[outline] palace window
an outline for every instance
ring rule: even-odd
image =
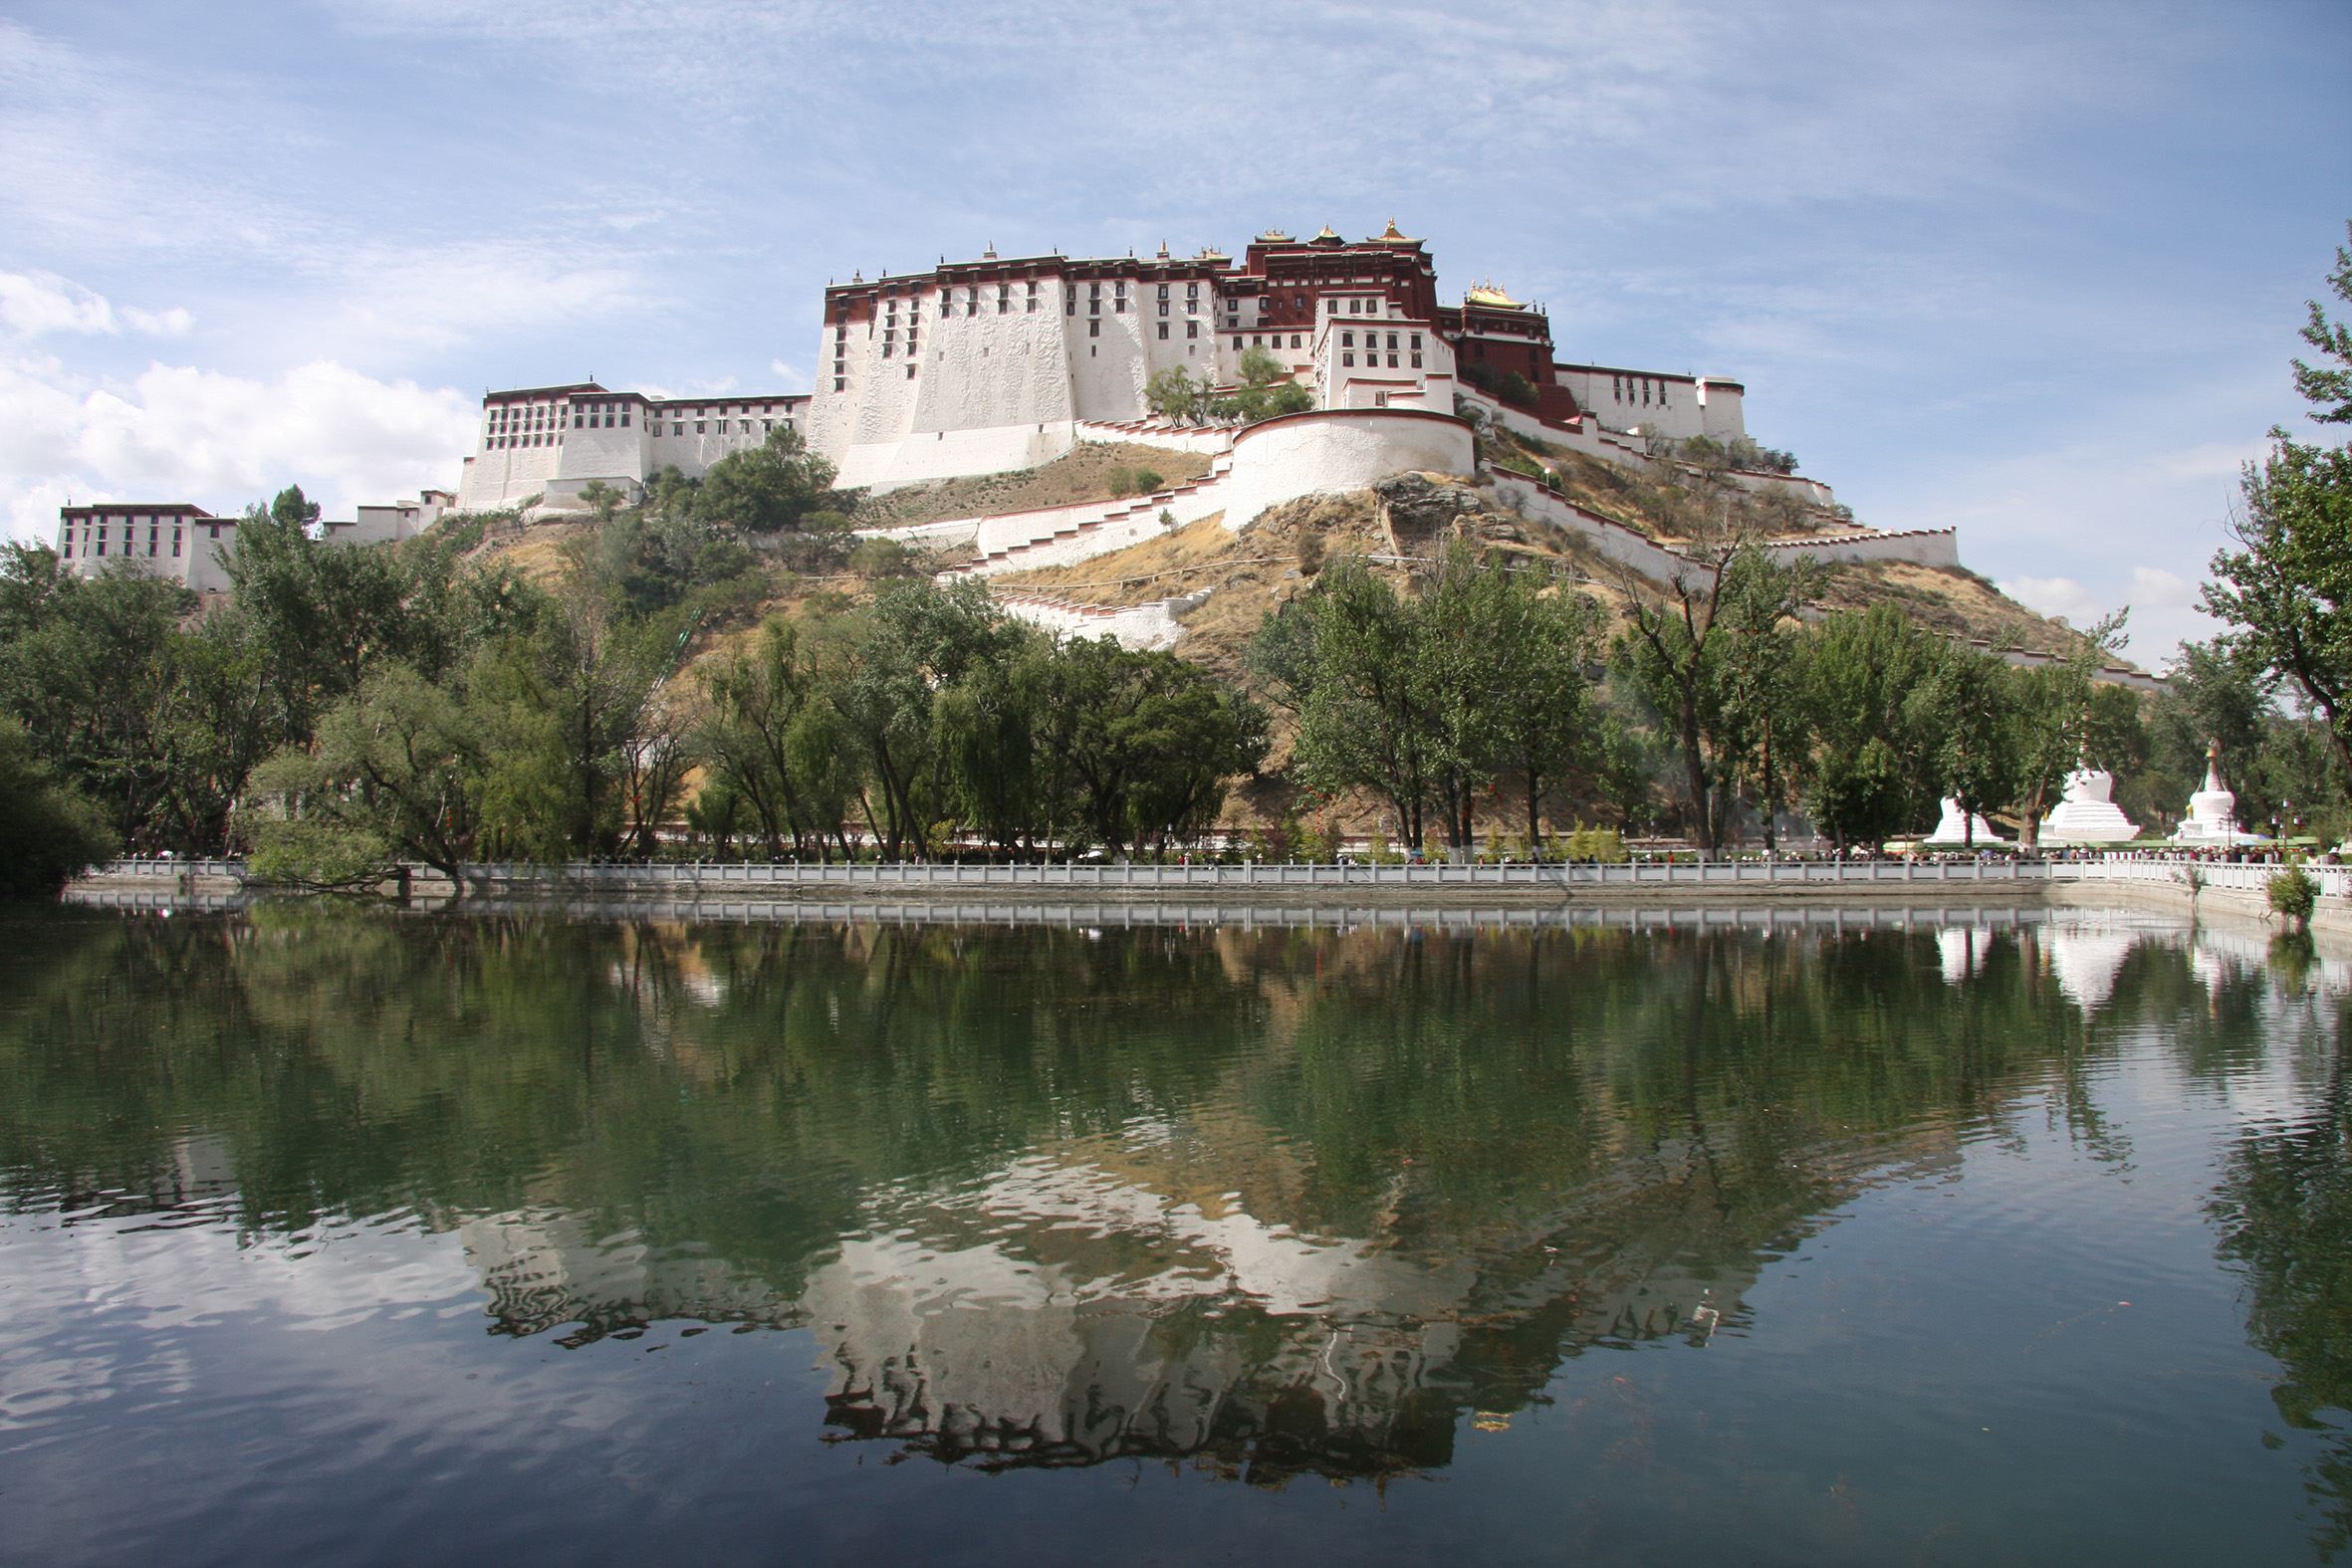
[[[171,555],[173,559],[177,559],[181,556],[182,542],[182,532],[180,527],[175,525],[172,535]]]
[[[881,356],[885,359],[892,357],[893,349],[894,345],[886,340],[881,348]]]
[[[694,434],[701,435],[706,434],[706,426],[704,421],[699,420],[695,422]]]
[[[845,380],[840,377],[836,377],[833,382],[833,387],[834,391],[839,392],[845,390]]]
[[[1421,335],[1414,334],[1410,336],[1410,348],[1418,353],[1423,347]]]
[[[1090,315],[1099,316],[1102,303],[1098,296],[1089,300]]]
[[[1233,337],[1233,348],[1238,351],[1244,346],[1242,337],[1238,335]]]
[[[1337,315],[1340,309],[1340,302],[1335,296],[1327,301],[1328,309],[1328,314]]]
[[[906,377],[911,379],[916,376],[918,366],[914,363],[909,362],[906,367]]]
[[[1291,336],[1290,346],[1294,349],[1297,349],[1301,347],[1301,336],[1294,334]]]
[[[1398,335],[1390,332],[1387,336],[1386,347],[1392,351],[1398,349]]]
[[[1387,356],[1387,366],[1391,368],[1398,367],[1398,355],[1390,352]]]
[[[1199,303],[1197,299],[1188,299],[1187,304],[1187,311],[1188,315],[1198,315]]]
[[[1171,308],[1169,302],[1163,300],[1159,303],[1158,310],[1158,315],[1164,318],[1170,315]]]
[[[1190,281],[1187,285],[1187,299],[1197,298],[1199,293],[1199,283]]]
[[[1089,337],[1099,337],[1100,323],[1098,319],[1093,319],[1089,321]]]
[[[1187,322],[1187,338],[1195,338],[1199,337],[1199,322]]]
[[[1263,335],[1253,335],[1251,339],[1253,346],[1263,346]]]
[[[1419,353],[1413,353],[1409,355],[1411,367],[1420,368],[1423,366],[1423,356]]]
[[[1067,295],[1065,303],[1065,315],[1074,315],[1076,300],[1076,296],[1074,290]]]
[[[1168,301],[1171,297],[1171,287],[1165,283],[1157,284],[1156,298],[1160,301]]]
[[[682,436],[685,432],[685,424],[673,422],[671,432],[673,436]],[[841,389],[841,382],[836,379],[835,386],[836,391]]]
[[[1355,360],[1355,355],[1351,352],[1344,352],[1342,355],[1342,365],[1349,367],[1353,367]]]
[[[1164,321],[1158,324],[1158,338],[1164,340],[1170,337],[1169,324]]]
[[[1341,346],[1350,348],[1354,347],[1354,333],[1346,332],[1341,335]]]

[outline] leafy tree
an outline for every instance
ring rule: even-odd
[[[859,755],[880,797],[878,813],[864,790],[858,796],[881,836],[885,855],[895,860],[911,844],[925,843],[931,825],[943,818],[950,803],[948,762],[935,725],[936,694],[959,683],[978,665],[1007,656],[1027,635],[1009,625],[980,581],[968,578],[944,587],[927,578],[910,578],[882,584],[870,604],[824,628],[835,645],[839,674],[824,689],[844,735]]]
[[[2002,807],[2013,798],[2016,777],[2011,669],[1999,656],[1947,642],[1927,665],[1926,675],[1907,700],[1909,727],[1922,738],[1934,789],[1958,800],[1972,841],[1975,815]]]
[[[1806,639],[1796,677],[1814,748],[1804,798],[1812,819],[1843,849],[1852,842],[1876,843],[1907,828],[1933,800],[1911,733],[1910,696],[1937,656],[1932,636],[1884,601],[1863,612],[1843,611],[1824,618]]]
[[[0,896],[54,894],[68,879],[115,854],[117,843],[98,805],[59,781],[36,757],[31,740],[20,721],[0,716]]]
[[[1810,585],[1806,564],[1782,565],[1752,544],[1736,523],[1686,547],[1685,560],[1662,589],[1627,577],[1630,628],[1619,637],[1614,650],[1641,697],[1662,717],[1677,750],[1696,840],[1710,852],[1720,852],[1729,832],[1727,787],[1762,709],[1739,700],[1740,656],[1752,648],[1760,629],[1775,627],[1798,609]]]
[[[2271,452],[2259,466],[2248,465],[2242,484],[2243,511],[2234,528],[2239,550],[2217,553],[2204,593],[2205,608],[2234,627],[2230,640],[2267,669],[2294,683],[2324,716],[2339,762],[2352,771],[2352,450],[2299,443],[2274,427]],[[2296,390],[2314,405],[2315,423],[2352,422],[2352,328],[2331,321],[2316,301],[2301,336],[2322,358],[2318,367],[2294,361]],[[2352,307],[2352,249],[2339,247],[2329,287],[2339,300]]]
[[[1183,366],[1177,365],[1160,370],[1147,379],[1144,391],[1144,401],[1154,412],[1174,422],[1189,423],[1197,419],[1207,401],[1208,383],[1193,381]]]
[[[1424,844],[1426,824],[1447,760],[1441,752],[1438,694],[1430,689],[1421,644],[1421,622],[1407,603],[1359,558],[1346,557],[1327,562],[1312,598],[1313,650],[1310,676],[1304,690],[1295,754],[1301,776],[1310,786],[1334,794],[1356,786],[1369,789],[1393,807],[1404,842],[1416,850]]]
[[[1315,405],[1311,390],[1294,380],[1290,367],[1262,347],[1254,347],[1244,352],[1238,368],[1242,380],[1233,395],[1218,402],[1213,410],[1222,416],[1252,423],[1283,414],[1307,411]]]
[[[1066,776],[1076,786],[1077,808],[1091,840],[1110,849],[1141,854],[1147,844],[1194,839],[1213,822],[1224,801],[1228,780],[1258,767],[1268,748],[1265,710],[1195,666],[1167,652],[1126,650],[1108,637],[1073,641],[1056,650],[1048,663],[1036,729],[1041,749],[1066,768]]]
[[[812,848],[823,856],[826,834],[840,835],[842,790],[825,786],[827,776],[853,776],[853,761],[838,748],[808,745],[812,733],[829,733],[836,723],[815,655],[792,622],[779,616],[765,624],[749,650],[713,661],[702,674],[708,705],[699,747],[709,761],[712,784],[750,812],[771,858],[782,858],[789,838],[796,853]]]
[[[350,886],[378,880],[403,859],[422,861],[449,877],[462,896],[481,821],[486,763],[478,723],[458,696],[401,664],[388,664],[370,673],[359,690],[326,711],[311,745],[286,747],[255,770],[243,826],[254,842],[253,867],[266,878],[316,886]]]
[[[731,453],[712,466],[695,495],[694,514],[712,524],[756,534],[771,534],[799,529],[810,514],[831,507],[839,499],[831,489],[836,470],[826,458],[807,451],[801,435],[782,424],[770,432],[763,446]]]
[[[2091,675],[2098,657],[2121,646],[2126,610],[2101,620],[2077,642],[2070,657],[2057,663],[2013,669],[2005,704],[2011,731],[2007,744],[2011,765],[2012,805],[2019,819],[2021,846],[2036,845],[2040,822],[2069,774],[2084,766],[2086,758],[2099,767],[2120,767],[2129,741],[2114,733],[2112,703],[2098,703],[2096,692],[2120,688],[2095,688]],[[2096,710],[2108,721],[2094,729],[2091,718]]]

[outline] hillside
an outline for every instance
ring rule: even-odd
[[[854,517],[859,528],[887,528],[1111,500],[1196,479],[1207,473],[1213,460],[1204,454],[1138,443],[1082,442],[1061,457],[1037,468],[909,486],[863,500]]]

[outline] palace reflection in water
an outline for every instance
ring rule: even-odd
[[[1253,1478],[1376,1476],[1447,1465],[1465,1421],[1504,1426],[1590,1348],[1762,1332],[1748,1300],[1759,1278],[1870,1186],[1947,1174],[2030,1094],[2094,1152],[2117,1146],[2085,1084],[2124,1030],[2160,1027],[2189,1073],[2225,1073],[2291,1038],[2309,1053],[2310,1108],[2242,1135],[2213,1203],[2223,1255],[2246,1274],[2252,1336],[2287,1368],[2279,1405],[2289,1421],[2332,1424],[2347,1400],[2352,1201],[2331,1019],[2347,977],[2304,947],[2112,923],[1927,926],[1844,937],[1561,930],[1475,933],[629,925],[261,909],[226,918],[58,918],[16,928],[23,952],[0,991],[0,1163],[13,1209],[85,1217],[210,1206],[255,1237],[395,1212],[460,1239],[498,1333],[578,1347],[665,1320],[807,1329],[831,1369],[830,1432],[984,1465],[1087,1464],[1123,1455],[1174,1457]],[[2325,1505],[2346,1494],[2350,1463],[2311,1479]]]

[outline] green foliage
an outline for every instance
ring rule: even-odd
[[[117,843],[97,805],[57,780],[37,758],[25,728],[15,719],[0,718],[0,897],[55,893],[69,878],[113,855]]]
[[[1233,395],[1217,402],[1211,411],[1222,417],[1252,423],[1286,414],[1307,411],[1315,405],[1311,389],[1292,379],[1293,372],[1284,362],[1261,347],[1253,347],[1244,353],[1239,365],[1241,383]]]
[[[859,541],[849,554],[847,564],[851,571],[866,577],[898,576],[911,574],[915,568],[910,552],[900,542],[882,538],[870,538]]]
[[[2316,906],[2320,886],[2298,862],[2272,875],[2266,881],[2267,902],[2272,912],[2299,927],[2307,925]]]
[[[1147,379],[1143,400],[1154,412],[1172,421],[1186,423],[1194,421],[1204,411],[1209,383],[1193,381],[1182,365],[1162,369]]]
[[[771,534],[800,529],[810,514],[834,508],[834,466],[822,456],[808,452],[798,432],[782,424],[771,431],[761,447],[731,453],[712,466],[695,495],[694,513],[710,524],[755,534]]]
[[[2352,770],[2352,451],[2300,443],[2274,428],[2270,453],[2259,466],[2249,465],[2242,481],[2243,512],[2234,525],[2238,549],[2217,553],[2204,594],[2205,609],[2231,625],[2230,644],[2264,669],[2295,684],[2325,719],[2338,760]],[[2295,383],[2321,424],[2352,421],[2352,329],[2331,322],[2315,302],[2303,336],[2324,358],[2318,369],[2296,360]],[[2328,280],[2337,298],[2352,306],[2352,255],[2339,247],[2337,271]]]
[[[1633,690],[1657,716],[1680,761],[1684,798],[1696,841],[1712,851],[1722,849],[1729,832],[1731,792],[1746,773],[1773,781],[1777,764],[1795,750],[1784,737],[1796,682],[1781,676],[1793,659],[1787,622],[1807,598],[1812,573],[1807,560],[1784,565],[1736,535],[1718,546],[1696,550],[1689,565],[1659,592],[1632,594],[1630,627],[1616,642],[1612,659],[1628,676]]]
[[[1132,467],[1121,465],[1112,468],[1106,477],[1113,497],[1122,498],[1137,494],[1148,494],[1159,490],[1165,483],[1164,476],[1146,467]]]
[[[1325,564],[1315,592],[1263,622],[1247,654],[1246,667],[1274,702],[1300,715],[1296,762],[1302,780],[1318,791],[1369,788],[1394,807],[1408,843],[1419,849],[1434,816],[1452,846],[1467,848],[1473,840],[1475,808],[1507,774],[1519,783],[1529,833],[1534,833],[1542,799],[1573,768],[1588,760],[1594,723],[1584,677],[1598,614],[1588,602],[1458,546],[1430,571],[1418,600],[1403,599],[1361,560],[1346,558]]]

